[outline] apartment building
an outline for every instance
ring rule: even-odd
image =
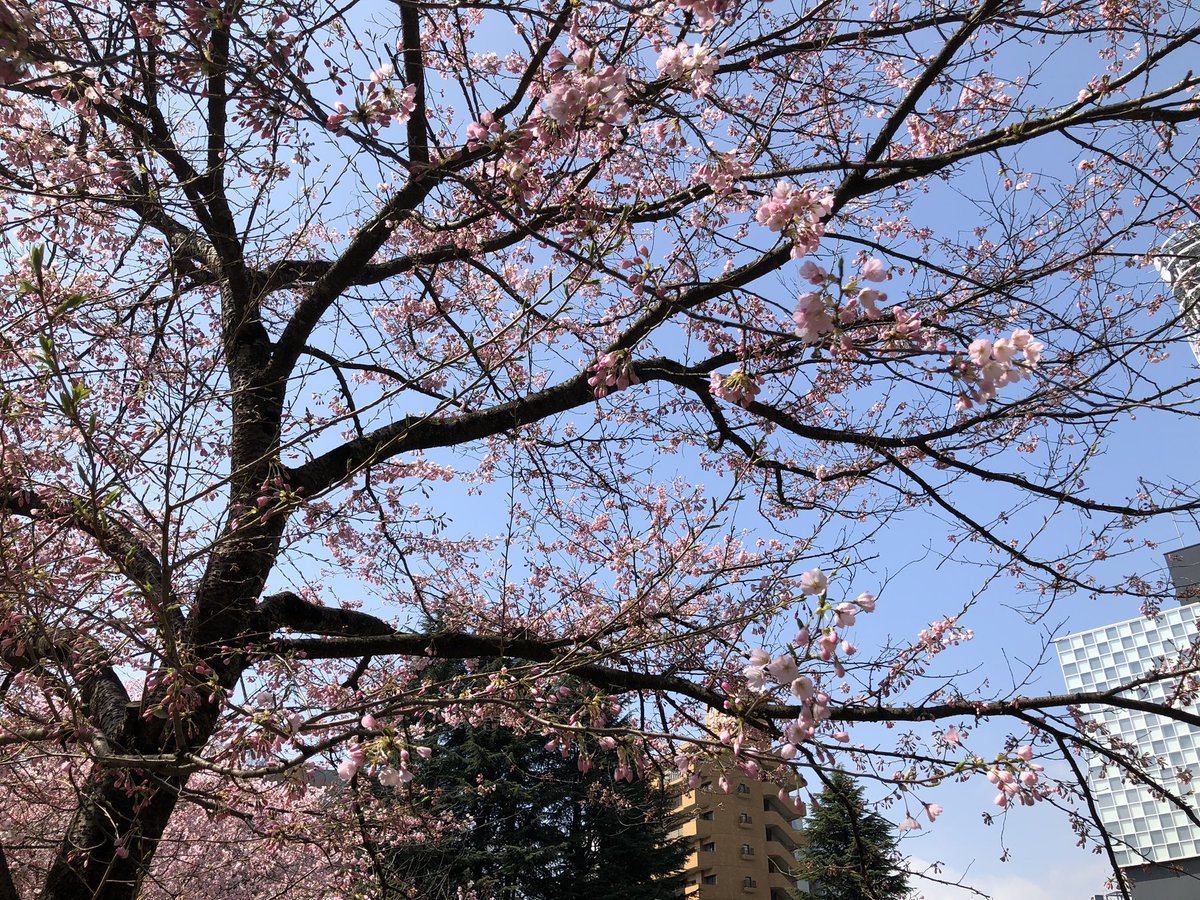
[[[718,786],[719,772],[714,769],[703,775],[698,787],[690,789],[681,781],[676,810],[680,823],[676,832],[691,839],[692,849],[686,865],[685,900],[787,900],[797,884],[794,874],[795,854],[804,838],[794,825],[795,814],[776,796],[779,788],[731,773],[728,794]]]

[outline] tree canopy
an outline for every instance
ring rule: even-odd
[[[416,773],[412,783],[415,812],[446,824],[441,840],[432,841],[422,835],[417,840],[393,839],[386,856],[400,897],[455,898],[468,891],[499,898],[555,900],[567,893],[582,900],[618,897],[628,900],[675,900],[683,891],[683,867],[690,848],[687,838],[670,838],[674,800],[667,784],[644,779],[614,780],[620,757],[614,748],[601,748],[595,758],[544,746],[546,740],[535,734],[518,734],[503,725],[484,723],[443,729],[433,737],[433,756]]]
[[[868,808],[863,787],[841,771],[832,773],[825,787],[817,797],[805,828],[805,844],[800,856],[798,876],[809,883],[807,896],[821,900],[902,900],[909,895],[909,878],[904,869],[894,826],[879,813]]]
[[[616,741],[622,777],[694,776],[707,758],[723,758],[793,795],[839,768],[871,773],[909,803],[978,802],[952,782],[993,782],[998,816],[1048,802],[1116,864],[1077,758],[1082,748],[1181,803],[1158,766],[1077,715],[1081,702],[1143,708],[1193,725],[1190,646],[1147,676],[1171,682],[1167,703],[1124,692],[1030,692],[1057,609],[1090,596],[1152,611],[1170,592],[1144,565],[1150,523],[1200,511],[1191,472],[1105,470],[1107,443],[1131,427],[1170,429],[1197,413],[1194,371],[1168,358],[1181,332],[1150,263],[1161,241],[1195,216],[1200,79],[1192,70],[1200,20],[1195,3],[984,0],[665,0],[657,2],[322,0],[0,1],[0,523],[0,899],[159,896],[203,882],[207,896],[339,896],[383,890],[381,835],[424,827],[359,789],[362,773],[400,791],[426,761],[432,724],[495,723],[586,754]],[[983,590],[998,585],[1015,612],[994,632],[1033,662],[982,671],[958,649],[989,616]],[[974,586],[922,601],[956,563]],[[889,591],[889,574],[908,565],[930,590]],[[430,683],[421,673],[435,660],[466,660],[465,670]],[[970,738],[979,720],[1012,723],[1007,736]],[[888,543],[913,532],[937,534],[924,550]],[[233,872],[241,848],[264,861]]]

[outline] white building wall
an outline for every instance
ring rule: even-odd
[[[1072,691],[1104,691],[1151,673],[1165,658],[1174,659],[1180,651],[1188,649],[1197,637],[1198,605],[1187,605],[1164,610],[1157,619],[1139,618],[1061,638],[1055,643],[1067,688]],[[1148,862],[1166,862],[1200,856],[1200,830],[1170,801],[1157,799],[1148,785],[1123,780],[1123,771],[1096,758],[1090,759],[1089,778],[1104,826],[1113,838],[1118,862],[1123,867]],[[1188,782],[1188,771],[1200,782],[1200,731],[1182,723],[1147,713],[1104,706],[1085,706],[1081,710],[1088,719],[1103,723],[1110,733],[1135,745],[1136,751],[1154,757],[1146,770],[1166,789],[1184,799],[1195,810],[1200,810],[1193,785]],[[1130,697],[1163,702],[1172,688],[1171,680],[1160,680],[1127,693]]]
[[[1182,228],[1159,248],[1154,261],[1162,279],[1171,286],[1180,310],[1180,324],[1191,344],[1194,355],[1200,362],[1200,223],[1193,223]]]

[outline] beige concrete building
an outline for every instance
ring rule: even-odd
[[[801,846],[802,834],[793,827],[794,813],[776,796],[779,788],[743,777],[735,769],[730,775],[730,792],[725,794],[718,785],[719,773],[705,774],[696,790],[681,782],[676,811],[681,823],[674,833],[692,839],[692,850],[687,862],[685,900],[787,900],[797,885],[794,875],[795,851]]]

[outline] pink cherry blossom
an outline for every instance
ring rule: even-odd
[[[757,379],[739,369],[728,375],[723,375],[713,372],[710,377],[710,393],[714,396],[743,407],[748,407],[754,400],[760,390]]]
[[[797,326],[796,334],[804,344],[815,344],[834,328],[834,321],[823,294],[813,293],[805,293],[798,298],[793,316]]]
[[[690,11],[694,14],[700,27],[707,29],[716,24],[716,19],[732,5],[732,0],[674,0],[677,8]]]
[[[810,677],[802,675],[794,679],[791,684],[791,690],[793,695],[799,700],[804,703],[808,703],[812,701],[815,691],[814,683]]]
[[[882,318],[882,313],[878,308],[877,304],[886,301],[887,295],[884,293],[873,289],[867,288],[859,291],[856,296],[856,301],[862,308],[866,316],[869,320],[876,321]]]
[[[779,685],[789,685],[799,678],[800,674],[796,661],[792,655],[785,653],[774,658],[766,667],[767,672]]]
[[[688,82],[693,97],[700,98],[711,88],[719,55],[701,42],[691,47],[686,42],[681,41],[675,46],[664,49],[656,62],[656,68],[663,77],[676,81]]]
[[[604,398],[610,389],[623,390],[632,385],[639,384],[640,380],[634,370],[630,352],[626,350],[616,350],[597,354],[597,362],[592,366],[593,375],[587,380],[597,398]]]
[[[827,283],[828,276],[828,272],[821,266],[811,261],[806,261],[800,266],[799,274],[803,279],[816,286],[822,286]]]
[[[889,276],[889,271],[885,264],[877,258],[871,257],[863,266],[860,273],[861,279],[865,281],[876,282],[886,281]]]
[[[755,220],[774,232],[788,232],[792,240],[792,258],[799,258],[816,250],[824,233],[824,220],[832,208],[832,198],[827,194],[819,194],[811,190],[797,188],[781,180],[762,202],[755,214]]]

